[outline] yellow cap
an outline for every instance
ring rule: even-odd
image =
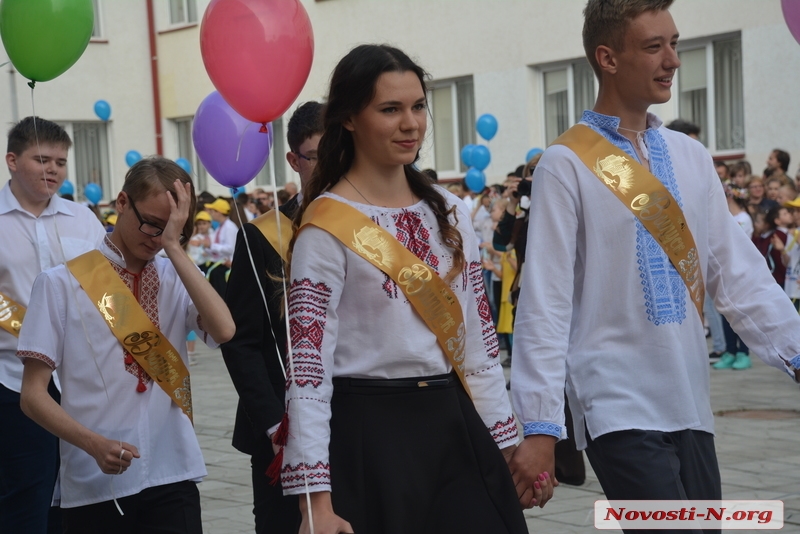
[[[204,205],[205,209],[212,209],[217,211],[225,215],[229,214],[230,208],[230,204],[226,201],[221,198],[217,198],[213,203]]]
[[[106,223],[113,226],[116,224],[118,218],[117,214],[110,214],[106,219]]]
[[[199,211],[201,212],[198,212],[195,218],[195,221],[201,221],[199,220],[211,222],[212,220],[210,216],[207,212],[203,211]]]
[[[794,199],[795,200],[785,202],[783,205],[785,207],[789,207],[800,208],[800,196],[799,196]]]

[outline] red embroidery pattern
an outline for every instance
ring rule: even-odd
[[[42,361],[48,365],[51,369],[55,370],[56,366],[55,362],[50,358],[42,353],[31,351],[17,351],[17,357],[23,359],[27,358],[31,358],[36,359]]]
[[[286,464],[281,471],[281,485],[284,490],[305,487],[307,482],[309,488],[322,485],[330,486],[330,463],[318,462],[314,465],[302,462],[296,465]]]
[[[488,300],[485,290],[482,272],[482,268],[480,262],[474,261],[469,263],[469,276],[478,309],[481,324],[483,340],[485,348],[489,357],[494,358],[499,355],[499,346]]]
[[[491,435],[495,442],[499,445],[510,441],[515,443],[518,438],[518,430],[514,416],[512,415],[505,421],[498,421],[492,426],[488,428]]]
[[[316,283],[307,278],[292,281],[288,302],[291,340],[293,350],[292,365],[295,384],[299,387],[311,386],[317,388],[322,382],[324,375],[321,352],[326,318],[326,313],[332,292],[330,288],[322,282]]]
[[[113,261],[108,260],[120,278],[137,298],[139,303],[146,314],[156,327],[160,328],[157,299],[160,282],[154,262],[149,262],[138,276],[128,271]],[[138,391],[143,391],[152,380],[128,351],[124,349],[124,361],[126,371],[139,379]]]
[[[423,220],[417,212],[406,211],[392,215],[396,229],[395,237],[404,247],[439,273],[440,258],[431,252],[431,247],[430,243],[431,231],[423,225]],[[382,290],[392,299],[398,298],[399,293],[396,283],[386,274]]]

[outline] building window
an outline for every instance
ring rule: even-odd
[[[594,73],[587,60],[579,60],[564,67],[543,71],[544,99],[545,137],[548,145],[575,123],[579,122],[584,110],[593,108],[596,96],[596,82]]]
[[[682,119],[695,123],[701,128],[700,140],[713,153],[729,151],[741,152],[745,147],[741,36],[712,41],[680,51],[681,66],[678,71],[679,101],[679,114]]]
[[[73,150],[75,165],[75,176],[73,180],[76,186],[76,190],[80,193],[88,183],[95,183],[101,186],[106,198],[114,198],[111,187],[107,129],[106,122],[73,122],[72,127]]]
[[[170,14],[170,23],[173,25],[187,24],[196,23],[198,19],[197,15],[196,0],[169,0]]]
[[[429,94],[429,102],[430,110],[433,120],[433,153],[436,171],[440,173],[459,173],[468,170],[460,161],[460,150],[464,145],[476,143],[475,123],[476,119],[475,113],[473,79],[469,78],[446,83],[432,84]]]
[[[195,185],[197,191],[205,191],[208,187],[208,173],[197,156],[194,150],[191,132],[192,132],[193,118],[190,117],[173,120],[176,128],[178,153],[178,158],[183,158],[190,162],[192,169],[192,173]]]
[[[266,164],[255,178],[255,184],[258,186],[267,186],[272,185],[272,176],[275,176],[275,183],[278,188],[282,188],[286,183],[287,179],[286,174],[286,165],[284,156],[286,152],[285,135],[282,118],[279,118],[272,122],[273,132],[273,144],[270,156]]]
[[[91,39],[103,39],[101,20],[100,0],[92,0],[93,9],[94,17],[94,23],[92,32]]]

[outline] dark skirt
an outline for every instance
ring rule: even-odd
[[[527,534],[527,528],[507,464],[458,379],[452,374],[408,379],[413,382],[447,379],[447,385],[391,387],[375,385],[375,380],[335,378],[332,406],[330,453],[333,512],[352,524],[355,534],[438,534],[452,532],[462,534]]]

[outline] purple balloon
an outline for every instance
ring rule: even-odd
[[[794,38],[800,43],[800,0],[782,0],[781,4],[784,17],[789,28]]]
[[[251,181],[260,171],[267,161],[272,144],[272,124],[268,125],[268,133],[260,133],[260,124],[251,122],[240,116],[222,97],[218,92],[214,91],[205,98],[200,105],[194,118],[192,134],[194,147],[200,160],[209,173],[217,182],[226,187],[242,187]]]

